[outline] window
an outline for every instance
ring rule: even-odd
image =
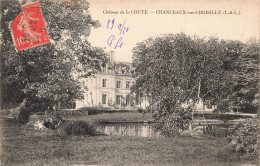
[[[131,72],[130,67],[128,65],[126,69],[126,74],[130,74]]]
[[[106,102],[107,94],[102,94],[102,104],[106,104]]]
[[[116,105],[120,105],[121,103],[121,95],[116,95]]]
[[[120,88],[121,86],[121,81],[116,81],[116,88]]]
[[[102,87],[106,87],[106,79],[103,79],[102,83]]]
[[[126,89],[130,89],[130,81],[126,81]]]
[[[128,95],[126,95],[126,105],[129,105],[130,103],[130,96]]]
[[[106,68],[107,70],[106,65],[105,63],[102,67],[102,71],[103,73],[107,73],[107,72]]]

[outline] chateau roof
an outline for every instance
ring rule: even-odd
[[[133,64],[129,62],[119,62],[115,61],[115,66],[127,67],[128,65],[131,69],[133,66]]]
[[[133,64],[129,62],[114,62],[115,70],[116,74],[118,74],[131,75],[134,70],[133,69]]]

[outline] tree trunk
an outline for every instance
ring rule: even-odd
[[[201,79],[199,79],[198,89],[197,93],[198,103],[200,100],[200,95],[201,83]],[[192,124],[194,120],[194,110],[192,110],[192,121],[189,127],[189,130],[192,130]]]

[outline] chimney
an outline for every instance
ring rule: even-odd
[[[110,54],[110,58],[109,58],[112,65],[114,65],[114,51],[111,51]]]

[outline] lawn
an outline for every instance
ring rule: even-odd
[[[58,131],[47,130],[43,131],[35,130],[26,126],[22,126],[14,122],[12,119],[1,117],[1,133],[2,152],[1,156],[2,164],[0,165],[7,166],[20,165],[24,166],[43,165],[56,166],[63,165],[161,165],[182,166],[180,165],[203,166],[234,166],[246,164],[256,164],[256,161],[237,160],[225,158],[225,159],[219,156],[219,151],[223,151],[227,144],[225,138],[215,137],[205,137],[202,139],[196,139],[187,137],[179,138],[150,138],[134,137],[112,136],[67,136]]]
[[[63,114],[62,118],[66,120],[79,120],[88,121],[93,123],[97,123],[116,122],[137,122],[152,121],[154,120],[151,113],[147,113],[123,112],[119,112],[117,113],[103,113],[91,115],[75,116],[64,116]]]

